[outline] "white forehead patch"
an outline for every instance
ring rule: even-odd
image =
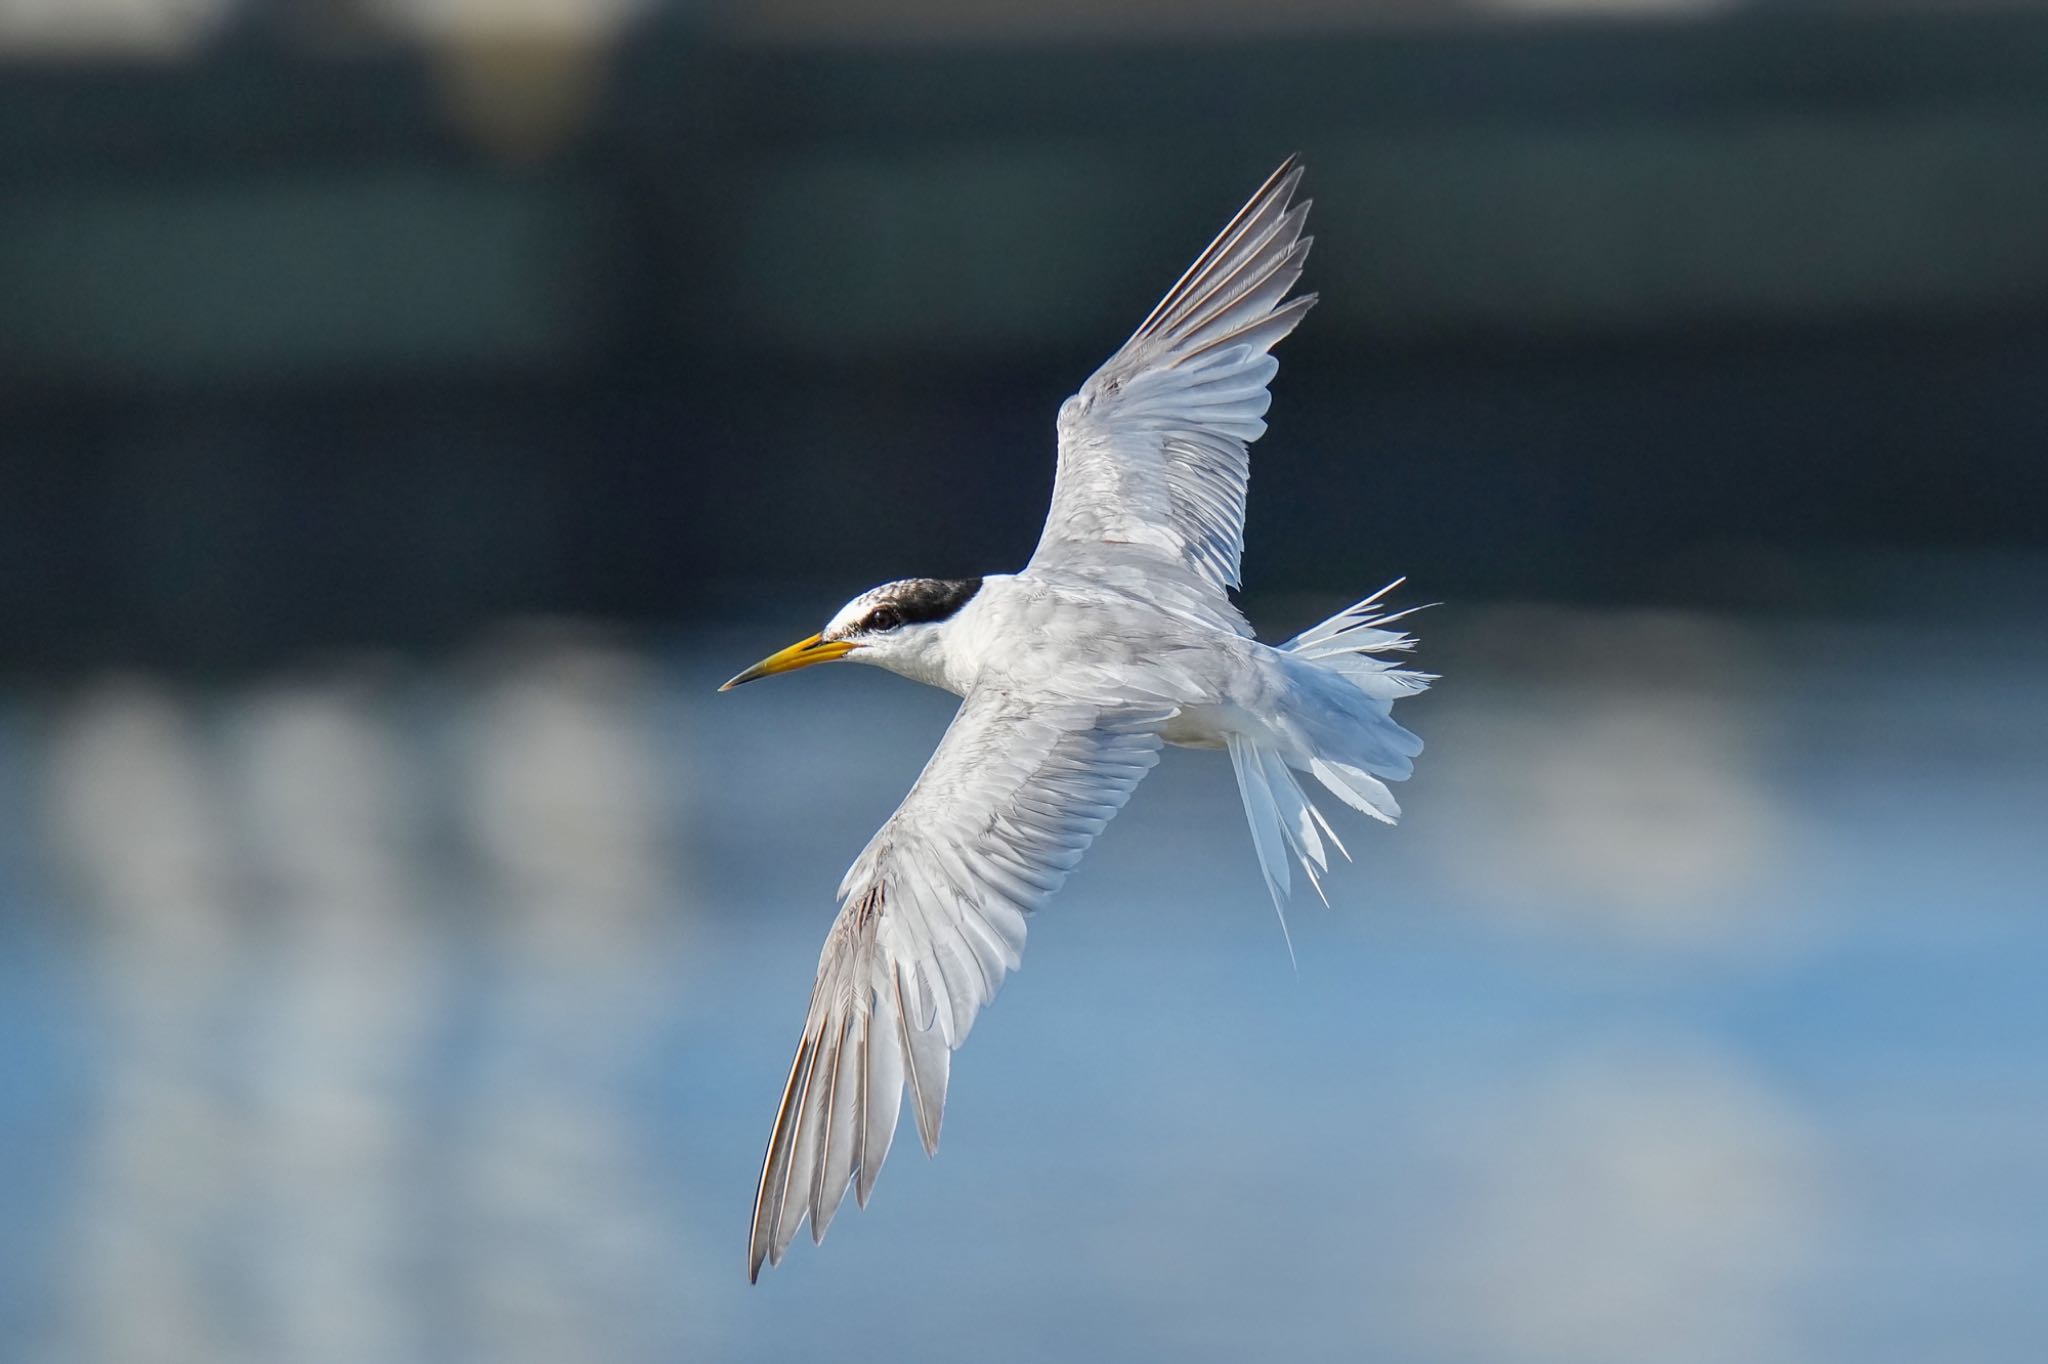
[[[842,637],[860,623],[886,594],[890,585],[884,585],[863,593],[851,600],[837,612],[822,632],[823,638],[830,640]]]

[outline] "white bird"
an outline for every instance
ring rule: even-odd
[[[905,1089],[926,1151],[936,1154],[951,1055],[1022,955],[1028,915],[1051,896],[1168,744],[1229,751],[1262,870],[1277,909],[1290,892],[1290,853],[1319,893],[1336,835],[1301,787],[1304,772],[1352,808],[1391,824],[1399,809],[1385,782],[1406,777],[1422,743],[1390,716],[1392,703],[1434,680],[1379,656],[1414,647],[1376,593],[1277,648],[1259,642],[1226,593],[1239,582],[1250,443],[1263,434],[1277,362],[1269,353],[1315,303],[1313,293],[1289,299],[1312,241],[1301,233],[1309,203],[1290,204],[1302,172],[1291,157],[1257,191],[1119,349],[1059,410],[1057,475],[1046,525],[1030,562],[1014,575],[890,582],[853,598],[819,633],[761,661],[720,688],[833,660],[870,664],[961,695],[959,711],[913,788],[848,870],[762,1170],[749,1239],[749,1279],[780,1259],[807,1217],[819,1242],[851,1183],[864,1207],[892,1142]]]

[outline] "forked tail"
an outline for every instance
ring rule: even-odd
[[[1295,637],[1275,651],[1284,656],[1292,704],[1266,739],[1234,734],[1226,740],[1263,874],[1286,934],[1284,905],[1292,889],[1291,860],[1299,863],[1313,890],[1328,904],[1321,877],[1328,872],[1328,847],[1351,856],[1303,789],[1296,773],[1306,772],[1352,808],[1391,825],[1400,809],[1386,782],[1407,778],[1422,741],[1391,717],[1393,702],[1426,689],[1434,676],[1400,667],[1382,655],[1406,653],[1416,645],[1413,637],[1389,626],[1422,607],[1387,611],[1384,598],[1404,580],[1398,580]]]

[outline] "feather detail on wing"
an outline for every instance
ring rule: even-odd
[[[905,1090],[926,1152],[936,1152],[952,1054],[1021,956],[1028,914],[1050,897],[1157,758],[1168,708],[1144,709],[978,693],[969,696],[909,795],[856,859],[840,888],[841,909],[824,946],[810,1009],[765,1156],[749,1247],[749,1277],[757,1277],[763,1261],[777,1264],[807,1217],[820,1241],[850,1184],[864,1206],[893,1139]]]
[[[1239,582],[1248,473],[1247,445],[1263,434],[1276,360],[1269,353],[1314,303],[1314,294],[1285,299],[1299,277],[1312,239],[1301,234],[1309,203],[1289,206],[1302,171],[1290,157],[1237,214],[1121,348],[1060,409],[1058,470],[1050,509],[1033,565],[1084,561],[1104,543],[1155,553],[1191,570],[1219,595]]]

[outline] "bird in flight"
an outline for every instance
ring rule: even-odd
[[[963,697],[956,716],[912,789],[847,871],[760,1176],[749,1242],[749,1279],[781,1258],[806,1219],[817,1242],[852,1186],[864,1207],[894,1137],[905,1092],[925,1151],[937,1150],[951,1056],[1022,953],[1028,915],[1050,898],[1168,744],[1229,752],[1267,889],[1280,910],[1291,889],[1290,856],[1319,894],[1337,835],[1303,789],[1304,774],[1353,809],[1391,824],[1399,809],[1385,782],[1407,777],[1422,743],[1390,715],[1392,704],[1434,680],[1388,659],[1414,647],[1378,592],[1276,648],[1259,642],[1227,593],[1239,584],[1250,443],[1263,434],[1277,360],[1269,353],[1314,304],[1313,293],[1290,298],[1312,241],[1302,233],[1309,202],[1292,203],[1302,172],[1292,157],[1272,174],[1117,351],[1059,410],[1056,482],[1042,536],[1028,565],[1012,575],[892,581],[853,598],[817,633],[749,667],[720,689],[834,660],[875,665]]]

